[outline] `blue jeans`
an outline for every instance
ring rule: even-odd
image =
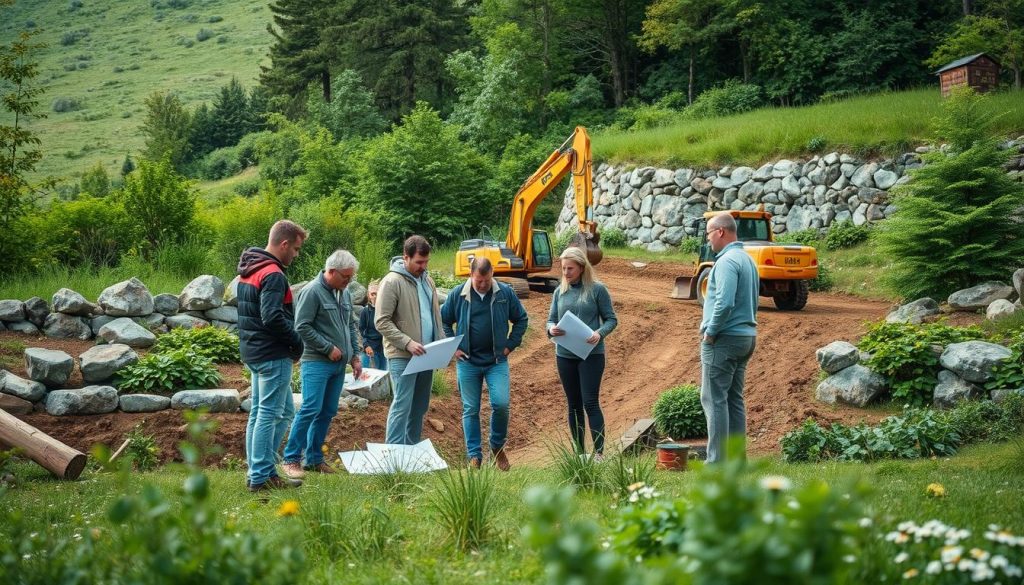
[[[252,485],[258,485],[277,475],[275,468],[277,460],[276,453],[285,436],[285,432],[294,415],[294,406],[290,384],[291,380],[292,362],[289,358],[263,362],[246,364],[252,374],[252,403],[246,430],[246,452],[248,468],[248,479]]]
[[[305,465],[314,466],[323,463],[324,459],[322,448],[331,422],[336,414],[345,377],[346,362],[303,361],[300,365],[302,388],[302,404],[295,418],[284,452],[284,461],[288,463],[299,463],[305,454]]]
[[[387,419],[385,443],[390,444],[403,444],[410,445],[418,443],[421,439],[423,419],[429,407],[433,372],[430,370],[406,376],[401,375],[410,360],[401,358],[388,359],[388,368],[393,390],[393,396]]]
[[[361,355],[361,363],[364,368],[371,367],[371,361],[373,369],[384,370],[388,370],[388,361],[382,350],[378,351],[375,350],[372,358],[363,352]]]
[[[457,366],[458,383],[463,405],[462,420],[468,458],[482,458],[480,412],[483,382],[486,380],[491,409],[489,446],[493,455],[505,445],[508,427],[510,395],[510,375],[508,361],[484,366],[477,366],[465,361],[458,361]]]
[[[701,362],[702,368],[701,403],[706,415],[708,432],[707,463],[722,462],[726,456],[726,442],[729,436],[745,437],[745,407],[743,394],[746,366],[756,346],[756,337],[746,336],[718,335],[712,345],[701,341]]]

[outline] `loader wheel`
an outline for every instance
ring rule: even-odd
[[[776,307],[781,310],[800,310],[804,308],[807,302],[808,298],[809,285],[807,280],[800,280],[795,282],[791,290],[773,297]]]
[[[708,285],[708,279],[711,269],[704,269],[699,273],[696,283],[696,297],[700,306],[703,306],[705,301]]]

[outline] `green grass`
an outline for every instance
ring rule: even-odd
[[[697,256],[695,253],[691,253],[674,250],[662,253],[648,251],[644,248],[606,248],[602,247],[605,257],[619,258],[631,261],[648,262],[677,262],[691,265],[695,263]],[[596,271],[600,272],[599,265]]]
[[[99,161],[115,177],[127,152],[136,160],[144,144],[140,128],[145,116],[143,101],[152,92],[174,90],[189,107],[212,100],[234,75],[247,88],[254,86],[272,38],[265,29],[271,18],[267,2],[242,2],[235,0],[192,1],[185,9],[155,9],[151,2],[121,2],[113,0],[85,0],[82,7],[74,11],[68,1],[40,2],[18,1],[13,8],[3,10],[0,20],[0,39],[10,40],[31,21],[42,31],[35,39],[49,45],[37,54],[40,75],[35,79],[45,90],[41,97],[39,110],[49,117],[31,122],[29,128],[41,139],[44,156],[36,169],[39,176],[76,177]],[[51,110],[56,98],[76,99],[83,105],[79,111],[58,113]],[[89,29],[88,35],[71,45],[61,45],[64,34]],[[201,42],[195,40],[199,29],[212,30],[217,36]]]
[[[295,537],[297,527],[307,540],[308,583],[364,583],[405,581],[419,583],[533,583],[543,580],[542,566],[536,552],[523,544],[519,531],[531,516],[522,496],[528,486],[543,485],[553,489],[563,483],[556,469],[515,466],[509,474],[499,474],[490,489],[491,507],[484,543],[467,554],[456,548],[435,504],[448,475],[417,475],[403,498],[389,498],[378,489],[377,479],[364,476],[312,476],[300,490],[273,493],[264,502],[245,491],[242,471],[210,471],[210,490],[213,508],[234,521],[237,531],[253,531],[274,542]],[[866,513],[875,517],[879,530],[891,530],[899,521],[937,519],[980,535],[989,523],[998,523],[1019,534],[1024,528],[1024,469],[1005,468],[1004,461],[1022,458],[1021,446],[1012,444],[978,445],[953,458],[907,462],[888,461],[872,464],[840,463],[790,465],[771,458],[764,473],[788,476],[796,487],[820,478],[839,490],[857,478],[872,486],[863,503]],[[122,487],[114,475],[87,471],[82,482],[57,482],[33,464],[19,463],[13,467],[21,485],[0,497],[0,507],[16,508],[36,530],[71,536],[99,527],[104,531],[110,527],[105,513],[121,492],[137,492],[146,481],[155,484],[174,502],[186,473],[170,467],[153,473],[133,473]],[[577,494],[577,515],[597,521],[605,535],[610,531],[616,500],[613,494],[597,491]],[[337,543],[317,519],[323,517],[325,505],[336,507],[335,522],[346,521],[354,533],[352,523],[372,512],[387,519],[371,530],[359,522],[362,538],[352,535]],[[655,486],[667,497],[678,497],[693,484],[697,472],[675,473],[659,471],[654,474]],[[300,503],[298,516],[281,518],[275,513],[283,501],[294,498]],[[945,499],[925,496],[926,485],[938,481],[948,490]],[[341,544],[344,554],[330,555],[323,545]],[[384,534],[397,539],[389,545],[379,540]],[[380,546],[391,546],[382,555]],[[358,546],[369,549],[360,555]]]
[[[826,265],[831,269],[835,282],[832,292],[840,292],[871,299],[890,300],[897,300],[897,296],[882,285],[880,279],[891,263],[877,253],[873,245],[868,241],[846,249],[830,251],[818,246],[819,262]]]
[[[838,151],[864,155],[901,153],[933,140],[931,121],[940,111],[941,98],[937,87],[897,93],[883,93],[831,103],[794,108],[766,108],[739,115],[712,119],[681,122],[672,126],[636,132],[605,132],[594,135],[593,148],[595,160],[624,163],[710,168],[728,164],[756,165],[770,160],[808,155],[807,144],[814,137],[825,139],[825,152]],[[994,119],[993,130],[1003,134],[1017,134],[1024,131],[1024,91],[993,94],[984,106]]]
[[[200,181],[195,184],[196,189],[202,194],[202,199],[206,202],[212,204],[231,198],[237,194],[235,190],[238,185],[259,179],[259,167],[250,167],[245,169],[237,175],[214,181]]]

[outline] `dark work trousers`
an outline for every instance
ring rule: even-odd
[[[605,366],[605,353],[591,353],[585,360],[556,356],[558,373],[567,399],[568,409],[568,421],[573,441],[578,452],[584,453],[585,432],[584,413],[589,422],[595,453],[603,453],[604,444],[605,424],[599,401],[599,394],[602,376]]]

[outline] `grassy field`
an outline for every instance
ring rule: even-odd
[[[538,552],[523,542],[521,532],[533,514],[522,498],[528,487],[538,485],[553,489],[567,484],[554,468],[515,467],[507,474],[485,476],[493,496],[494,512],[485,519],[489,530],[483,544],[466,552],[456,549],[437,504],[447,472],[410,477],[337,475],[312,477],[301,489],[271,494],[268,499],[259,499],[245,491],[243,471],[209,471],[212,511],[228,519],[238,533],[254,533],[272,542],[305,548],[308,583],[533,583],[543,580],[543,565]],[[994,522],[1018,534],[1024,529],[1024,472],[1024,447],[1020,444],[978,445],[953,458],[907,462],[888,461],[872,464],[840,463],[789,465],[774,459],[764,460],[754,476],[780,475],[792,480],[794,490],[813,480],[822,480],[841,492],[858,479],[871,487],[859,503],[881,535],[907,519],[921,524],[933,518],[980,535]],[[13,467],[21,485],[0,497],[0,508],[17,509],[31,529],[75,540],[90,532],[102,538],[115,528],[105,515],[121,494],[137,494],[145,484],[153,484],[166,494],[172,507],[177,506],[186,471],[170,467],[155,472],[130,474],[124,484],[115,474],[87,472],[82,481],[71,483],[53,481],[42,469],[23,462]],[[601,537],[611,534],[618,501],[608,492],[600,490],[575,495],[575,517],[595,520]],[[700,472],[675,473],[658,471],[652,483],[665,498],[678,498],[693,486]],[[944,486],[946,498],[927,497],[925,487],[936,481]],[[337,549],[354,544],[354,549],[331,552],[324,548],[324,537],[337,537]],[[298,502],[297,515],[279,517],[286,499]],[[322,526],[326,510],[342,521],[338,526]],[[358,521],[369,512],[382,520],[372,526]],[[369,544],[380,545],[381,550],[368,548]]]
[[[48,114],[47,118],[33,121],[29,127],[41,139],[44,156],[36,171],[41,176],[76,177],[100,161],[112,176],[116,175],[126,154],[130,153],[136,158],[144,143],[140,130],[144,117],[144,98],[154,92],[175,91],[189,107],[211,99],[235,76],[248,88],[253,86],[272,39],[265,29],[270,20],[269,2],[232,0],[121,2],[113,0],[85,0],[81,2],[38,0],[19,0],[13,8],[4,10],[0,26],[0,39],[8,43],[20,31],[30,27],[43,31],[34,39],[49,45],[38,53],[40,76],[35,80],[44,87],[39,110]],[[56,100],[77,101],[78,109],[61,113],[52,110]],[[178,10],[167,5],[185,6]]]
[[[936,87],[897,93],[884,93],[832,103],[792,108],[767,108],[729,117],[683,122],[668,127],[636,132],[598,133],[592,142],[595,160],[624,163],[711,168],[727,164],[755,165],[770,160],[808,155],[808,145],[815,137],[823,140],[822,152],[837,151],[864,155],[901,153],[933,140],[931,121],[940,111],[941,98]],[[992,94],[985,107],[991,114],[995,132],[1016,135],[1024,132],[1024,91]]]

